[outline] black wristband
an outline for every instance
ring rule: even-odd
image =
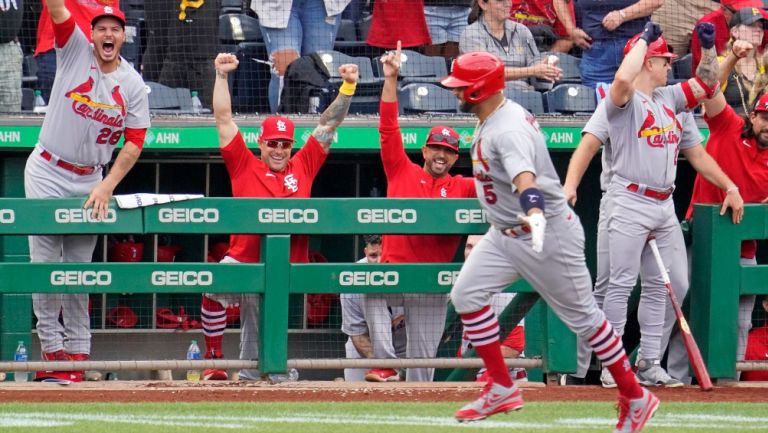
[[[535,208],[540,209],[543,213],[545,209],[545,204],[543,194],[538,188],[532,187],[527,189],[520,194],[520,204],[523,210],[523,213],[527,215],[530,210]]]

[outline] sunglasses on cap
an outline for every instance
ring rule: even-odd
[[[440,133],[434,133],[429,136],[428,142],[442,142],[446,143],[450,145],[458,145],[458,138]]]
[[[266,140],[264,143],[268,148],[275,149],[279,148],[282,149],[291,149],[293,144],[293,142],[286,140]]]

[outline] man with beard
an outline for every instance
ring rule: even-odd
[[[529,282],[564,323],[579,336],[586,339],[616,380],[619,390],[619,420],[615,432],[639,433],[658,407],[660,401],[650,392],[641,388],[632,370],[621,341],[592,296],[591,279],[584,257],[584,233],[579,218],[568,206],[557,174],[535,117],[518,104],[504,98],[504,65],[498,57],[486,52],[471,52],[458,57],[453,64],[451,74],[441,81],[442,85],[451,88],[461,104],[461,109],[477,115],[478,122],[471,151],[474,175],[480,202],[492,226],[467,259],[451,292],[451,300],[461,317],[465,331],[488,371],[489,381],[478,399],[461,408],[454,416],[460,421],[476,421],[501,412],[517,411],[523,407],[522,395],[505,366],[499,343],[499,325],[490,303],[491,297],[521,278]]]
[[[83,207],[89,210],[91,218],[100,220],[107,217],[109,202],[116,187],[134,165],[140,155],[146,131],[150,124],[147,93],[142,78],[119,54],[125,40],[125,18],[123,12],[112,6],[103,6],[91,21],[92,46],[62,0],[45,0],[53,23],[57,53],[57,69],[47,110],[36,147],[28,158],[25,169],[25,193],[27,198],[55,198],[88,196]],[[90,359],[91,341],[87,294],[35,293],[32,297],[43,361],[86,360]],[[97,239],[95,235],[57,236],[29,236],[31,262],[90,262]],[[41,371],[36,374],[36,380],[51,380],[82,381],[82,372]],[[114,149],[124,134],[123,146],[107,175],[103,177],[103,168],[110,162]],[[63,326],[59,321],[60,312],[63,317]]]
[[[379,126],[382,160],[388,184],[387,198],[475,198],[473,179],[448,174],[459,157],[459,134],[448,126],[436,126],[431,129],[422,150],[424,165],[420,167],[409,159],[404,149],[401,132],[398,122],[397,79],[400,64],[401,44],[398,40],[396,51],[388,53],[381,58],[385,77],[380,106],[380,122]],[[365,317],[372,341],[379,339],[384,344],[374,344],[374,358],[396,358],[392,344],[391,319],[387,310],[388,306],[404,306],[407,339],[406,358],[430,358],[435,357],[443,330],[447,308],[447,297],[443,294],[367,294],[365,298]],[[461,235],[383,235],[381,263],[444,263],[452,261],[462,239]],[[432,381],[434,369],[409,368],[406,374],[406,381]],[[388,381],[397,376],[397,371],[390,369],[372,369],[365,379],[371,381]]]

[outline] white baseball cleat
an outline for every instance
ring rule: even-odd
[[[523,401],[521,392],[515,384],[510,387],[506,387],[489,381],[484,388],[482,393],[478,399],[466,405],[455,413],[455,418],[460,422],[481,420],[497,413],[503,413],[520,410],[523,406]]]
[[[640,433],[648,420],[652,418],[660,403],[659,399],[652,393],[646,389],[643,389],[643,394],[641,398],[629,400],[622,396],[619,398],[619,420],[613,433]]]

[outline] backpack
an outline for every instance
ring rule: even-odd
[[[282,113],[298,113],[302,114],[322,112],[330,99],[331,89],[329,82],[330,75],[324,64],[317,53],[313,53],[298,58],[289,65],[284,76],[284,81],[278,111]]]

